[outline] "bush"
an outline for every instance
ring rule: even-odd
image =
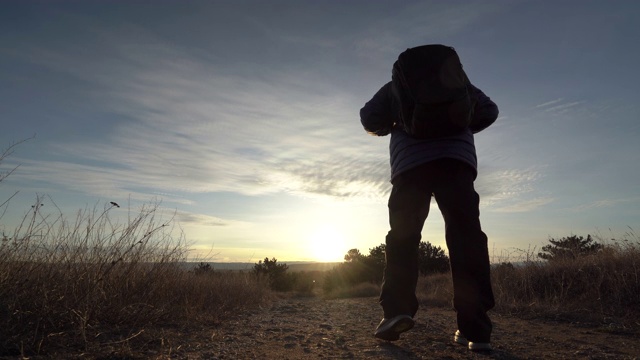
[[[340,289],[353,287],[359,284],[366,283],[378,284],[381,282],[384,268],[385,258],[385,245],[383,244],[370,249],[369,255],[365,256],[361,255],[358,249],[350,249],[345,257],[345,262],[338,265],[331,270],[327,271],[323,279],[323,293],[326,295]]]
[[[434,246],[428,242],[421,241],[419,245],[419,257],[420,263],[419,268],[420,274],[425,275],[449,272],[450,267],[449,260],[442,248],[438,246]]]
[[[209,264],[208,263],[200,262],[197,266],[193,268],[192,272],[197,275],[204,275],[213,273],[214,271],[213,267]]]
[[[325,294],[329,294],[340,288],[349,288],[363,283],[380,284],[382,280],[385,266],[385,255],[386,245],[382,244],[370,249],[368,255],[362,255],[358,249],[350,249],[345,256],[345,261],[326,273],[323,282],[323,290]],[[449,259],[445,254],[443,249],[434,246],[427,242],[420,242],[418,252],[420,262],[419,267],[420,274],[425,275],[446,272],[449,270]]]
[[[558,261],[571,259],[575,259],[579,257],[593,254],[603,249],[603,245],[594,241],[589,234],[586,239],[581,236],[572,235],[572,236],[562,238],[558,240],[551,238],[547,240],[552,244],[542,247],[542,252],[538,253],[539,258],[550,261]]]
[[[270,288],[276,291],[288,291],[292,290],[295,283],[295,276],[287,275],[288,265],[284,264],[278,264],[276,258],[269,259],[268,257],[265,257],[264,262],[261,260],[255,264],[253,270],[259,280],[266,278],[269,284]]]

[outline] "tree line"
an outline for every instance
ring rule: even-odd
[[[355,248],[348,250],[344,257],[344,261],[324,273],[321,281],[323,292],[328,293],[338,288],[347,287],[367,282],[377,284],[381,282],[385,264],[385,244],[381,244],[375,247],[370,248],[368,254],[363,254],[359,249]],[[315,283],[310,277],[300,273],[290,273],[288,265],[284,263],[278,263],[277,258],[266,258],[254,264],[253,273],[262,281],[268,282],[270,288],[277,291],[289,291],[294,290],[311,291]],[[596,253],[604,249],[604,245],[597,242],[589,235],[585,238],[581,236],[572,235],[558,239],[548,238],[549,244],[543,247],[537,255],[538,259],[554,262],[564,260],[570,260]],[[445,273],[450,271],[449,258],[440,246],[435,246],[428,242],[420,241],[418,249],[420,275],[426,276],[432,274]]]

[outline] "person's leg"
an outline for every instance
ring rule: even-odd
[[[390,230],[386,237],[386,245],[385,249],[386,261],[380,298],[380,303],[383,309],[385,318],[390,318],[400,315],[414,316],[418,309],[418,302],[415,294],[418,276],[419,259],[418,254],[418,248],[424,223],[429,211],[431,193],[429,182],[424,178],[425,170],[429,166],[428,164],[401,174],[394,182],[388,205],[389,213]]]
[[[469,341],[481,343],[489,343],[491,338],[492,324],[486,312],[494,307],[494,299],[490,281],[490,267],[488,250],[487,237],[481,228],[479,217],[479,197],[473,186],[475,174],[469,166],[457,160],[448,160],[439,163],[443,168],[443,175],[435,186],[434,192],[436,200],[445,220],[446,232],[446,241],[449,252],[454,288],[454,306],[456,310],[459,329]]]

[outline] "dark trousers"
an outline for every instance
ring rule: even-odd
[[[419,267],[418,249],[424,223],[429,213],[430,201],[433,194],[444,219],[446,228],[446,242],[449,253],[454,291],[453,305],[457,313],[458,328],[469,341],[482,342],[489,342],[492,324],[486,312],[494,307],[494,299],[490,281],[490,270],[487,237],[481,229],[479,217],[479,197],[474,188],[475,173],[470,165],[454,159],[442,159],[427,163],[401,174],[393,180],[393,186],[388,205],[389,211],[390,230],[386,238],[386,264],[380,298],[380,302],[386,318],[404,314],[414,316],[418,309],[418,301],[415,294]]]

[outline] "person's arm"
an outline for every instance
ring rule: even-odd
[[[394,125],[395,121],[392,115],[391,81],[382,87],[365,105],[360,111],[361,122],[365,130],[370,134],[376,136],[384,136],[390,133]]]
[[[477,87],[471,85],[473,93],[472,95],[476,98],[476,103],[474,109],[473,117],[470,126],[470,128],[474,134],[479,132],[485,129],[494,123],[498,116],[499,112],[497,105]]]

